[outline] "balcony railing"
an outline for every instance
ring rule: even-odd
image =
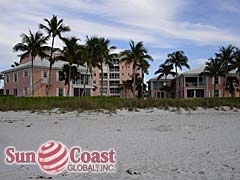
[[[194,82],[186,82],[186,86],[189,87],[194,87],[205,86],[205,83],[203,82],[198,82],[200,83]]]

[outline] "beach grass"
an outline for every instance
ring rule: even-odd
[[[11,110],[15,111],[26,110],[51,110],[57,108],[67,111],[71,111],[94,110],[105,110],[114,111],[118,109],[127,109],[132,110],[140,108],[155,108],[168,109],[171,107],[175,108],[192,109],[196,109],[197,107],[208,108],[216,108],[226,106],[230,108],[236,108],[240,109],[240,98],[210,98],[188,99],[154,99],[150,98],[144,99],[124,99],[116,97],[20,97],[4,96],[0,96],[0,111],[7,111]]]

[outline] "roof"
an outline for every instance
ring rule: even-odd
[[[158,80],[158,76],[156,77],[152,77],[154,78],[149,79],[149,81],[160,80],[165,80],[165,76],[164,76],[159,79]],[[175,78],[171,75],[168,75],[166,79],[169,80],[171,80]]]
[[[203,72],[204,72],[205,66],[201,66],[196,68],[195,68],[191,70],[189,70],[181,74],[182,75],[188,75],[199,74]],[[228,73],[229,74],[236,74],[236,70],[233,70]]]
[[[37,59],[33,61],[33,65],[35,69],[36,68],[48,69],[50,65],[50,62],[46,59],[40,60],[42,59]],[[4,71],[2,71],[3,74],[6,73],[19,70],[29,68],[31,67],[31,61],[23,64],[20,64],[20,65]],[[61,70],[64,64],[67,64],[68,62],[60,60],[58,61],[57,61],[53,64],[52,69],[59,70]],[[83,72],[84,73],[86,72],[86,68],[83,66],[78,66],[79,71]]]
[[[191,70],[185,71],[187,72],[182,73],[182,75],[195,74],[199,74],[203,72],[205,68],[205,66],[202,66],[195,68]]]

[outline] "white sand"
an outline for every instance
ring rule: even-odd
[[[90,113],[81,113],[71,112],[63,114],[50,113],[10,112],[0,112],[0,180],[7,180],[36,179],[40,176],[47,177],[52,177],[52,179],[136,179],[190,180],[194,179],[209,180],[240,180],[240,112],[230,110],[226,111],[206,110],[199,110],[192,112],[184,112],[180,113],[160,110],[140,110],[140,112],[117,111],[117,114]],[[40,145],[49,140],[61,141],[69,147],[76,145],[80,145],[83,149],[96,150],[102,150],[114,147],[117,152],[117,172],[112,174],[78,174],[62,173],[56,176],[51,176],[40,171],[37,165],[8,166],[4,164],[4,149],[6,146],[13,145],[19,150],[37,150]],[[131,175],[126,172],[127,169],[131,172],[136,174]]]

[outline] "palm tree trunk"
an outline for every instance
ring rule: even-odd
[[[144,98],[144,74],[143,70],[141,70],[142,72],[142,89],[141,87],[142,93],[142,98]]]
[[[100,93],[102,97],[103,95],[103,75],[104,77],[103,70],[103,63],[101,61],[101,92]]]
[[[167,99],[167,92],[166,87],[167,83],[166,85],[167,78],[167,75],[165,75],[165,87],[166,97]]]
[[[82,95],[83,96],[87,95],[86,94],[85,90],[86,84],[86,77],[88,73],[88,67],[87,65],[86,75],[85,73],[84,81],[84,85]]]
[[[176,87],[175,87],[176,89],[175,94],[176,92],[175,98],[178,99],[177,94],[178,90],[177,92],[177,83],[178,73],[176,65],[175,67],[176,71],[175,69],[176,73]]]
[[[238,90],[239,94],[239,98],[240,96],[240,71],[239,69],[238,76],[238,80],[239,80],[238,84],[238,88],[239,92]]]
[[[68,81],[68,85],[67,96],[69,96],[70,89],[71,79],[71,64],[69,64],[69,70]]]
[[[53,64],[52,59],[53,53],[54,41],[55,37],[54,36],[52,40],[51,51],[49,59],[50,63],[49,72],[48,87],[47,86],[46,96],[49,96],[50,89],[51,83],[51,78],[52,64]]]
[[[34,66],[33,65],[34,57],[32,56],[31,62],[32,60],[31,65],[31,74],[32,72],[31,80],[32,88],[31,86],[32,93],[31,91],[33,97],[34,95],[34,80],[33,75],[34,77],[33,72],[34,72],[33,68]]]
[[[135,99],[136,95],[136,82],[135,69],[135,64],[133,64],[133,96]]]

